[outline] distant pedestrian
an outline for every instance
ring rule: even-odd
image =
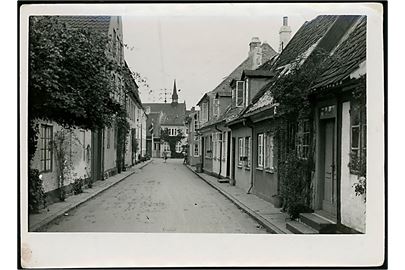
[[[186,151],[183,151],[184,161],[183,159],[183,164],[187,164],[187,158],[188,156]]]
[[[163,153],[164,159],[164,163],[166,163],[167,157],[167,153],[165,150]]]

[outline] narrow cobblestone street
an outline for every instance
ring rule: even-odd
[[[49,225],[46,231],[59,232],[167,232],[192,233],[266,233],[266,230],[222,195],[190,171],[182,164],[182,160],[170,159],[165,163],[160,159],[155,159],[153,162],[128,178],[72,211],[66,216]]]

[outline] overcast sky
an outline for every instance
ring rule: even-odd
[[[267,41],[278,52],[279,30],[282,24],[282,16],[288,16],[293,36],[305,21],[311,20],[319,14],[328,14],[328,10],[315,9],[308,4],[291,6],[268,4],[215,4],[211,5],[149,5],[142,9],[131,10],[127,16],[123,15],[123,23],[124,41],[131,49],[125,49],[125,58],[132,71],[137,72],[146,77],[153,93],[141,88],[141,97],[143,102],[164,102],[164,88],[168,89],[167,94],[167,99],[169,103],[174,79],[176,79],[179,91],[179,102],[186,101],[187,108],[194,106],[205,92],[213,90],[222,80],[248,56],[249,44],[252,37],[258,37],[262,41]]]

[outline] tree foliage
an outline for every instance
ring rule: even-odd
[[[107,34],[95,30],[82,28],[78,29],[69,28],[55,17],[47,16],[30,17],[29,52],[29,119],[40,119],[54,121],[64,126],[74,126],[89,129],[101,128],[111,124],[113,116],[120,110],[120,104],[113,99],[111,95],[115,87],[111,82],[111,72],[120,68],[112,58],[106,56],[106,48],[108,41]]]
[[[169,129],[166,128],[161,130],[161,134],[160,136],[161,140],[168,143],[170,148],[171,153],[171,157],[175,157],[177,153],[176,152],[176,147],[177,143],[181,141],[185,137],[181,129],[178,129],[177,131],[177,135],[173,136],[169,135]]]
[[[309,96],[312,90],[312,86],[317,80],[320,74],[327,68],[325,65],[326,61],[321,61],[325,54],[325,53],[318,51],[308,58],[300,58],[290,65],[287,71],[278,78],[271,89],[273,98],[279,105],[277,109],[278,115],[285,118],[295,118],[302,117],[304,118],[308,116],[310,112],[310,105]]]
[[[317,51],[308,58],[299,58],[282,72],[270,90],[274,100],[278,104],[277,108],[275,134],[276,143],[278,147],[278,165],[280,184],[280,192],[284,202],[283,208],[287,211],[292,219],[297,218],[300,212],[308,211],[311,200],[311,171],[314,165],[312,149],[308,152],[308,157],[304,160],[299,157],[296,150],[298,123],[303,119],[310,119],[312,114],[310,96],[313,90],[313,86],[317,81],[320,75],[326,68],[325,53],[321,51]]]
[[[36,120],[44,120],[53,121],[66,128],[75,127],[94,130],[107,126],[111,126],[115,115],[121,112],[124,108],[112,97],[116,87],[111,77],[113,72],[120,72],[120,66],[112,57],[107,56],[107,47],[109,38],[107,34],[93,29],[77,28],[71,28],[59,20],[57,16],[31,16],[29,24],[29,71],[28,94],[29,142],[29,153],[30,161],[35,152],[38,130],[35,125]]]

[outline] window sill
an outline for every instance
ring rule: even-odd
[[[274,169],[272,169],[266,168],[265,171],[267,173],[274,174]]]
[[[256,171],[257,170],[263,171],[263,168],[261,167],[256,167]]]
[[[250,171],[250,167],[245,167],[245,171]]]
[[[237,165],[238,168],[241,169],[244,167],[241,165]]]

